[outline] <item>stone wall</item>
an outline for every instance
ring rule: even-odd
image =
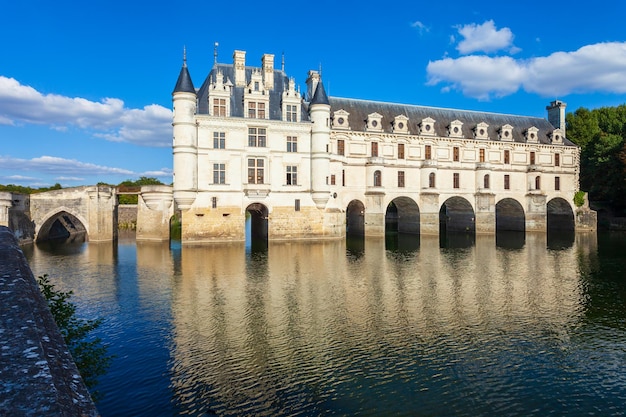
[[[130,229],[135,229],[137,222],[137,218],[138,204],[126,204],[124,205],[118,205],[118,226],[121,230],[123,228]]]
[[[0,226],[0,411],[0,415],[23,416],[98,416],[96,408],[57,327],[25,258],[19,247],[17,239],[8,227]]]

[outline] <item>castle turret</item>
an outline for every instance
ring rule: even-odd
[[[330,105],[322,81],[318,79],[313,96],[309,105],[309,115],[312,123],[311,138],[311,180],[312,198],[318,208],[322,209],[325,207],[330,195],[330,191],[327,179],[330,173],[330,158],[329,154],[330,138]]]
[[[187,68],[185,51],[183,59],[183,64],[176,85],[172,94],[174,114],[173,119],[173,158],[174,180],[173,193],[175,201],[179,209],[186,210],[192,205],[195,199],[197,187],[197,131],[194,117],[196,112],[197,100],[196,92]]]

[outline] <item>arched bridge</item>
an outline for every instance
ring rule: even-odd
[[[109,241],[117,238],[118,222],[117,210],[118,206],[118,195],[116,187],[97,185],[99,186],[86,186],[55,190],[27,195],[0,193],[0,225],[8,225],[22,242],[43,240],[63,237],[84,236],[91,241]],[[171,186],[144,186],[137,192],[139,196],[137,208],[137,238],[145,240],[169,240],[169,220],[173,214],[172,193]]]

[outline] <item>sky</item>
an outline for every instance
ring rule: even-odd
[[[216,42],[219,63],[231,64],[234,50],[246,50],[246,65],[260,67],[263,53],[275,54],[275,68],[279,68],[284,55],[285,71],[304,92],[307,71],[320,70],[329,96],[500,113],[547,117],[546,106],[556,98],[567,103],[567,113],[582,107],[590,109],[626,104],[626,1],[604,0],[581,4],[528,0],[523,2],[450,0],[434,2],[400,0],[388,3],[364,1],[265,2],[241,0],[233,3],[189,0],[182,2],[152,0],[24,1],[0,0],[0,183],[36,187],[93,185],[99,182],[114,184],[144,176],[155,177],[169,185],[172,181],[172,92],[182,65],[184,48],[193,84],[199,88],[212,67]]]

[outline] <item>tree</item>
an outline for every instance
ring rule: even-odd
[[[69,301],[73,291],[65,292],[55,289],[47,274],[38,277],[38,284],[59,329],[85,383],[92,393],[95,401],[100,394],[92,389],[97,385],[99,376],[105,374],[112,361],[113,357],[107,355],[107,347],[102,344],[102,339],[95,337],[90,337],[90,333],[102,324],[102,319],[90,320],[81,319],[76,316],[76,306]]]
[[[589,192],[590,201],[602,201],[607,203],[617,212],[626,210],[626,148],[626,104],[616,107],[607,107],[591,110],[580,108],[573,113],[569,113],[566,117],[567,127],[567,137],[581,147],[581,171],[580,178],[581,188]]]
[[[134,181],[130,180],[126,180],[120,183],[117,187],[124,188],[137,188],[146,185],[164,185],[161,181],[155,178],[142,176],[139,179]],[[118,199],[119,204],[138,204],[138,199],[137,195],[120,195]]]

